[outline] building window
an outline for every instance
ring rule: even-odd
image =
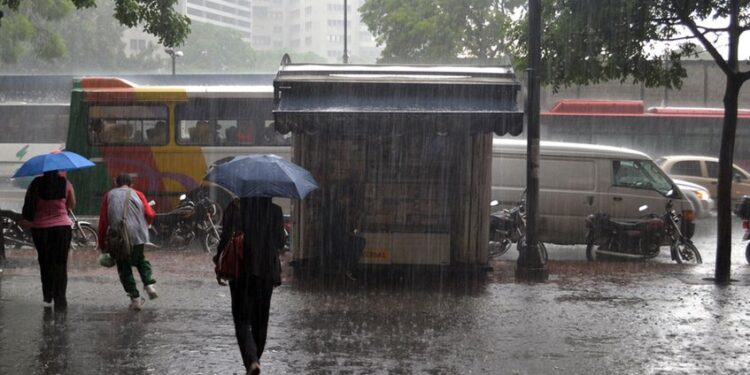
[[[305,44],[306,46],[310,46],[312,43],[312,37],[306,37],[305,40]]]

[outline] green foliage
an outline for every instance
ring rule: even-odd
[[[711,44],[722,31],[705,28],[696,29],[701,35],[705,34],[708,45],[695,38],[695,34],[687,26],[687,22],[701,22],[727,18],[729,13],[728,1],[691,0],[543,0],[544,29],[542,33],[542,81],[556,89],[562,86],[586,84],[609,80],[618,80],[622,82],[632,79],[633,83],[643,83],[648,87],[680,88],[686,73],[681,63],[684,58],[695,58],[700,51],[715,48]],[[514,26],[512,51],[515,57],[514,64],[517,70],[526,68],[528,22],[524,19]],[[739,20],[746,26],[750,12],[750,1],[740,0],[743,11]]]
[[[19,28],[24,29],[27,22],[33,25],[31,34],[36,34],[36,38],[33,42],[35,51],[38,57],[47,60],[62,57],[66,50],[60,36],[56,35],[50,30],[43,27],[43,23],[63,19],[74,9],[83,9],[96,7],[96,0],[0,0],[0,26],[3,30],[0,34],[0,47],[4,47],[0,55],[3,62],[16,62],[26,49],[25,45],[33,37],[26,32],[20,33],[23,38],[13,38],[11,34],[19,34]],[[142,27],[144,31],[156,37],[162,45],[169,47],[182,45],[190,32],[190,21],[187,16],[177,13],[174,7],[179,0],[115,0],[114,17],[123,25],[130,27]],[[8,32],[8,28],[14,29]]]
[[[114,0],[101,0],[98,7],[71,12],[61,20],[49,21],[37,19],[35,23],[36,28],[29,23],[34,38],[26,38],[24,42],[19,44],[28,48],[15,54],[15,63],[3,60],[7,64],[0,64],[0,71],[7,73],[98,73],[121,72],[141,72],[154,71],[163,65],[163,61],[153,57],[158,53],[155,46],[142,50],[137,56],[125,56],[126,44],[120,39],[126,28],[113,22]],[[0,33],[0,43],[6,42],[5,34],[8,24],[4,24]],[[46,37],[37,40],[40,33],[47,33]],[[16,12],[15,17],[23,14]]]
[[[196,23],[191,26],[191,32],[182,49],[183,56],[177,58],[177,70],[186,73],[231,73],[247,71],[254,65],[255,54],[249,43],[243,39],[244,34],[239,31],[203,23]]]
[[[157,37],[159,44],[169,47],[175,47],[183,44],[190,32],[190,19],[186,16],[175,12],[174,7],[178,2],[178,0],[116,0],[115,13],[115,18],[122,24],[128,27],[136,27],[143,24],[143,29],[148,33]]]
[[[390,62],[435,63],[453,61],[458,57],[471,57],[481,61],[496,59],[504,55],[508,36],[506,32],[510,27],[510,15],[512,10],[526,1],[520,0],[418,0],[411,1],[390,0],[368,0],[360,9],[363,21],[375,37],[378,45],[384,46],[380,62]]]
[[[0,60],[4,63],[12,63],[16,62],[19,55],[23,53],[24,49],[24,43],[30,40],[34,34],[34,28],[28,18],[21,15],[17,15],[7,20],[3,28],[3,32],[0,36]]]
[[[191,26],[191,33],[181,51],[184,55],[176,59],[176,71],[183,73],[242,73],[255,72],[272,73],[277,71],[281,58],[287,51],[278,49],[257,51],[252,49],[248,41],[244,39],[245,35],[239,31],[203,23],[196,23]],[[291,53],[293,61],[316,62],[325,62],[324,58],[313,53]]]

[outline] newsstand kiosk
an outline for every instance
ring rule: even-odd
[[[520,86],[510,68],[490,67],[282,64],[274,83],[275,106],[274,115],[276,130],[284,134],[293,132],[292,160],[312,173],[321,187],[302,201],[293,202],[292,217],[293,264],[295,268],[370,268],[412,266],[474,270],[487,269],[493,133],[518,135],[522,131],[523,113],[517,109],[517,96]]]

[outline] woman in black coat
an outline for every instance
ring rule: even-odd
[[[222,235],[218,246],[219,252],[214,258],[215,265],[222,251],[231,239],[235,230],[244,230],[244,258],[239,277],[229,281],[232,303],[232,312],[236,336],[244,365],[248,374],[260,374],[259,361],[264,348],[267,334],[271,297],[274,287],[281,284],[279,253],[285,242],[282,209],[277,205],[272,203],[271,198],[256,198],[235,199],[227,208],[224,214]],[[220,285],[226,285],[218,276],[216,277]]]

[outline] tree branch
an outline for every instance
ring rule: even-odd
[[[747,81],[750,80],[750,71],[744,71],[746,72],[739,73],[738,76],[739,81],[742,83]]]
[[[716,49],[712,43],[698,30],[698,27],[691,18],[689,14],[686,14],[685,9],[680,6],[679,1],[672,0],[672,4],[677,10],[677,14],[683,25],[686,26],[701,43],[705,49],[713,58],[717,64],[728,77],[734,74],[726,61]]]

